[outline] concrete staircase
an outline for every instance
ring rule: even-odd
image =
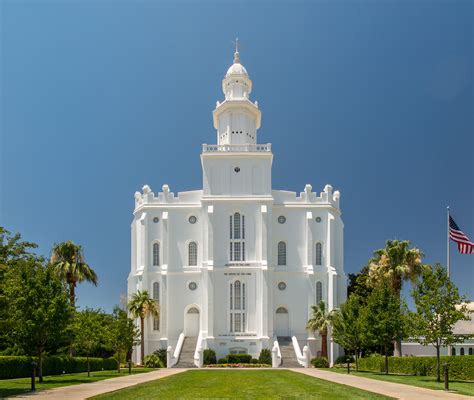
[[[298,363],[292,342],[291,337],[279,337],[277,338],[279,345],[282,359],[281,368],[302,368],[302,366]]]
[[[179,358],[178,363],[174,365],[174,368],[195,368],[194,359],[194,355],[197,343],[197,337],[186,337],[183,344]]]

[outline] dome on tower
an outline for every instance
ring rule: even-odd
[[[230,66],[226,74],[226,78],[227,77],[231,75],[248,75],[246,68],[240,63],[240,59],[239,54],[240,53],[236,52],[234,54],[234,60],[233,65]]]

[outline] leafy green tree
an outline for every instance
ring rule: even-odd
[[[144,363],[144,322],[146,317],[150,316],[159,317],[159,306],[157,302],[149,296],[148,291],[144,290],[145,291],[138,291],[132,295],[132,297],[128,304],[128,309],[134,318],[140,318],[141,352],[141,362]]]
[[[346,350],[353,351],[355,355],[356,367],[356,371],[358,371],[358,356],[363,344],[363,328],[360,317],[362,309],[362,301],[356,294],[352,294],[343,305],[342,303],[339,310],[335,310],[331,318],[332,330],[332,336],[334,341],[344,347]]]
[[[118,373],[120,373],[120,365],[121,355],[123,354],[127,356],[131,355],[134,346],[140,343],[140,333],[133,320],[127,316],[127,312],[116,306],[113,312],[113,319],[111,327],[108,332],[109,334],[109,342],[112,348],[117,354]]]
[[[375,287],[367,299],[367,303],[362,309],[360,313],[360,320],[363,344],[370,346],[378,346],[384,349],[385,359],[385,373],[388,374],[388,352],[392,342],[396,339],[403,336],[406,328],[405,314],[402,311],[402,305],[399,297],[392,289],[388,283],[381,282],[377,287]]]
[[[55,268],[59,277],[65,281],[69,288],[70,300],[71,304],[75,309],[75,304],[76,298],[75,291],[77,284],[86,281],[91,283],[97,286],[98,278],[94,271],[85,261],[82,247],[70,241],[66,241],[53,246],[50,262]]]
[[[410,242],[398,240],[387,240],[385,247],[374,252],[374,257],[369,261],[368,283],[375,287],[381,283],[390,285],[396,295],[400,298],[403,281],[410,281],[414,284],[421,274],[428,266],[421,263],[424,255],[420,249],[414,247],[410,249]],[[401,337],[394,339],[395,355],[401,356]]]
[[[73,311],[69,303],[67,289],[55,273],[52,267],[45,264],[44,260],[34,256],[30,256],[16,261],[14,265],[10,266],[5,275],[6,280],[5,293],[8,300],[8,322],[10,327],[9,336],[9,341],[26,354],[32,356],[37,356],[39,360],[38,369],[39,382],[43,382],[42,369],[43,358],[47,348],[54,349],[62,345],[67,334]]]
[[[90,366],[89,359],[93,352],[100,346],[107,342],[108,336],[107,337],[108,328],[107,324],[104,324],[105,315],[100,309],[96,310],[88,308],[84,310],[76,313],[73,323],[74,339],[74,345],[78,350],[85,353],[87,360],[87,372],[90,377]]]
[[[318,305],[311,305],[312,313],[311,317],[307,323],[306,329],[314,333],[318,330],[322,340],[322,346],[321,353],[322,357],[327,358],[327,341],[328,331],[331,324],[332,312],[328,312],[325,302],[321,301]]]
[[[457,288],[449,278],[443,266],[437,263],[432,270],[423,271],[422,278],[412,290],[412,294],[416,307],[416,311],[413,315],[414,319],[415,335],[419,343],[425,346],[431,344],[436,348],[437,364],[437,381],[440,382],[440,347],[463,341],[463,337],[455,335],[453,332],[454,325],[461,320],[470,320],[468,307],[462,303],[467,300],[465,296],[460,296]]]

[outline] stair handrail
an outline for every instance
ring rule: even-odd
[[[200,331],[197,341],[194,356],[194,365],[199,368],[202,368],[203,364],[203,354],[204,348],[203,344],[202,331]]]
[[[296,336],[292,336],[292,341],[294,349],[298,363],[304,367],[304,368],[308,368],[310,364],[308,360],[310,356],[310,354],[308,346],[304,346],[303,351],[303,353],[301,350],[297,339]]]
[[[185,337],[184,333],[182,332],[179,336],[174,352],[173,351],[171,346],[168,346],[167,351],[167,368],[170,368],[174,366],[178,362],[179,358],[181,352]]]
[[[282,360],[281,353],[278,341],[276,335],[274,335],[273,338],[272,357],[272,368],[278,368],[281,364]]]

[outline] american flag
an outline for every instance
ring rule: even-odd
[[[470,240],[460,229],[451,216],[449,216],[449,235],[452,240],[457,243],[459,252],[463,254],[472,254],[474,251],[474,243],[470,241]]]

